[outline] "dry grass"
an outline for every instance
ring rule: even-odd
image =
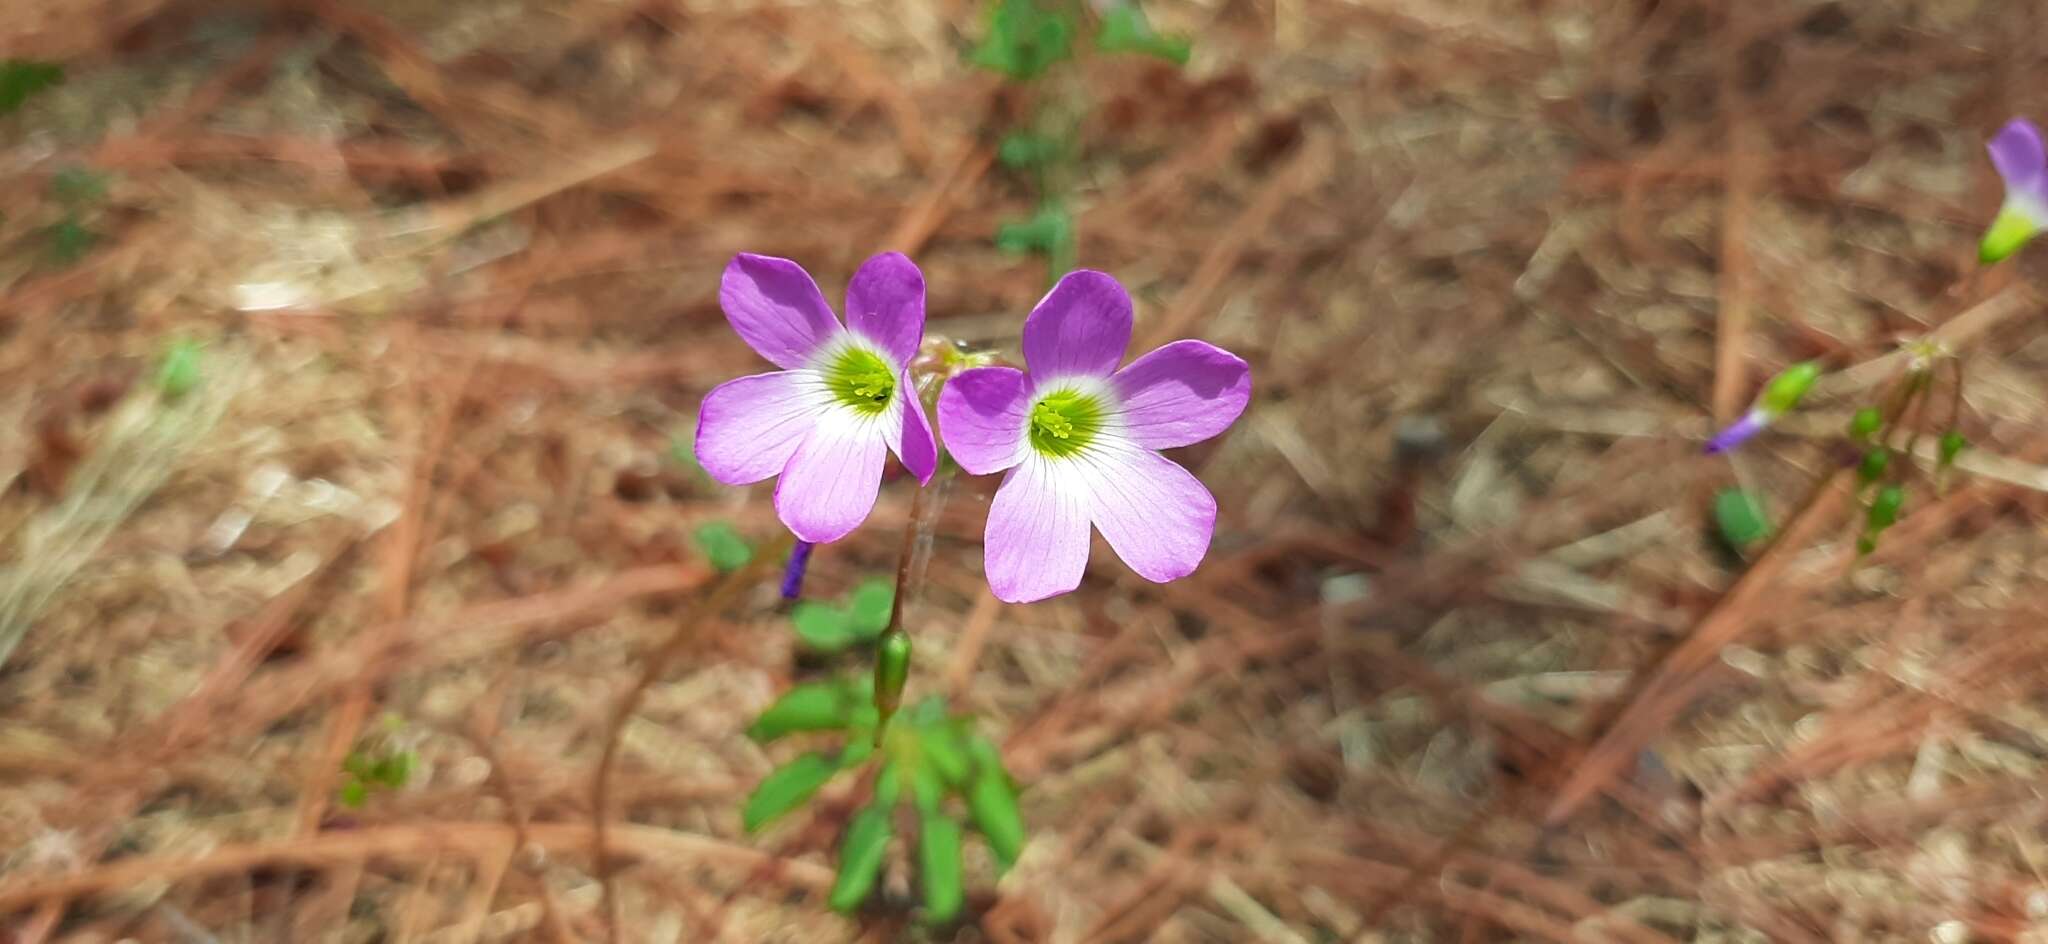
[[[1227,440],[1188,453],[1224,508],[1215,547],[1199,575],[1153,587],[1100,552],[1082,593],[1026,608],[993,604],[975,547],[992,482],[953,487],[912,629],[921,653],[911,684],[980,714],[1023,780],[1031,846],[1002,883],[972,854],[970,914],[957,929],[916,929],[903,866],[859,922],[823,910],[834,838],[856,799],[847,785],[759,840],[738,834],[738,801],[777,758],[739,733],[799,669],[764,588],[706,626],[624,726],[607,834],[631,941],[1599,941],[2048,940],[2048,813],[2038,788],[2048,750],[2044,349],[2033,261],[1975,274],[1974,235],[1998,200],[1980,142],[2011,114],[2047,114],[2048,17],[2025,4],[1985,2],[1180,2],[1153,11],[1198,42],[1189,70],[1089,61],[1080,258],[1132,286],[1144,341],[1200,334],[1254,361],[1256,402]],[[969,4],[798,6],[675,3],[93,2],[0,19],[0,54],[64,57],[71,79],[0,123],[0,188],[32,197],[72,163],[112,173],[94,249],[70,267],[46,260],[47,200],[13,200],[0,228],[0,610],[0,714],[0,933],[18,941],[591,940],[603,933],[589,801],[601,734],[642,663],[713,586],[687,535],[707,519],[773,536],[766,491],[715,488],[665,458],[707,388],[752,361],[716,310],[716,272],[740,249],[799,258],[830,288],[882,247],[911,251],[928,272],[935,332],[1004,344],[1044,282],[1040,266],[997,253],[988,234],[1031,199],[990,157],[1012,95],[959,65]],[[1973,476],[1915,506],[1881,551],[1852,572],[1850,502],[1822,490],[1787,542],[1744,577],[1707,542],[1707,498],[1732,480],[1764,490],[1782,521],[1838,460],[1825,438],[1883,374],[1897,340],[1935,328],[1969,359]],[[1778,367],[1814,356],[1845,368],[1806,416],[1730,461],[1698,456],[1698,441]],[[389,715],[422,761],[411,785],[352,812],[331,804],[341,757]],[[811,588],[832,594],[890,566],[908,494],[895,483],[865,530],[820,554]],[[171,336],[208,341],[202,393],[164,409],[147,376]],[[1442,449],[1395,453],[1400,431],[1440,430]]]

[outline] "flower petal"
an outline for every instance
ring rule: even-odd
[[[1037,384],[1072,375],[1107,376],[1114,372],[1129,344],[1133,325],[1132,299],[1112,276],[1092,270],[1077,270],[1064,276],[1032,310],[1022,330],[1022,348],[1028,367]]]
[[[890,252],[876,255],[862,264],[848,284],[845,313],[848,327],[876,344],[900,366],[909,364],[922,342],[925,319],[925,281],[918,267],[904,254]]]
[[[1008,603],[1032,602],[1074,590],[1081,581],[1089,554],[1089,524],[1086,493],[1078,480],[1079,463],[1049,461],[1033,457],[1007,473],[994,498],[985,529],[985,572],[994,595]]]
[[[950,453],[963,470],[976,475],[995,473],[1017,464],[1021,457],[1033,384],[1022,371],[1005,367],[985,367],[966,370],[949,380],[941,390],[938,405],[940,432]]]
[[[781,520],[802,541],[828,544],[856,529],[870,513],[877,498],[887,447],[886,426],[835,410],[825,412],[789,460],[775,489],[775,506]]]
[[[1135,572],[1149,581],[1164,583],[1191,574],[1204,557],[1213,533],[1217,511],[1216,501],[1206,487],[1183,467],[1148,449],[1123,446],[1110,449],[1077,465],[1087,470],[1083,487],[1089,498],[1089,517],[1119,557]]]
[[[2040,132],[2032,123],[2024,119],[2013,119],[1986,146],[1990,157],[2010,192],[2027,195],[2037,203],[2044,202],[2044,177],[2048,177],[2048,155],[2044,155],[2044,147]]]
[[[899,399],[902,415],[900,424],[889,440],[889,446],[903,464],[919,481],[920,485],[928,484],[937,467],[937,443],[909,369],[905,367],[899,379]]]
[[[709,391],[700,409],[694,447],[699,463],[712,478],[727,485],[744,485],[765,480],[781,472],[827,406],[826,394],[810,371],[778,371],[736,378]]]
[[[1110,383],[1122,401],[1125,431],[1138,445],[1153,449],[1183,446],[1219,435],[1241,415],[1250,397],[1250,372],[1245,360],[1199,339],[1170,342],[1138,359],[1113,375]]]
[[[1714,435],[1703,448],[1706,454],[1722,454],[1733,450],[1762,432],[1769,424],[1771,417],[1765,411],[1752,409],[1737,421]]]
[[[801,367],[812,353],[843,330],[811,276],[800,265],[788,259],[744,253],[735,257],[725,270],[720,287],[720,304],[734,329],[751,348],[776,365],[788,369]]]

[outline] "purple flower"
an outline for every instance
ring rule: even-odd
[[[2015,252],[2035,235],[2048,226],[2048,162],[2040,132],[2032,123],[2024,119],[2014,119],[2006,125],[1987,147],[1991,160],[2005,183],[2005,197],[1999,212],[1980,244],[1980,260],[1987,264],[2002,260]]]
[[[937,446],[907,368],[923,337],[925,281],[916,266],[900,253],[884,253],[867,260],[853,276],[846,293],[847,324],[843,327],[807,271],[788,259],[748,254],[737,255],[724,272],[719,298],[729,321],[748,346],[783,370],[737,378],[713,389],[703,401],[694,448],[706,473],[726,485],[745,485],[779,475],[773,502],[780,518],[802,542],[826,543],[847,535],[867,517],[877,497],[886,453],[893,452],[922,483],[928,482],[937,465]]]
[[[793,544],[780,588],[780,597],[787,602],[799,599],[808,564],[815,545],[809,542],[798,540]]]
[[[1772,419],[1772,415],[1760,407],[1751,410],[1736,422],[1722,430],[1709,440],[1704,451],[1708,454],[1719,454],[1727,452],[1739,446],[1767,428]]]
[[[994,595],[1007,602],[1034,602],[1078,587],[1090,552],[1091,523],[1123,561],[1144,578],[1161,583],[1191,574],[1207,551],[1217,514],[1214,498],[1196,478],[1157,450],[1195,443],[1222,433],[1243,411],[1250,396],[1249,368],[1243,360],[1204,341],[1176,340],[1117,370],[1132,335],[1132,302],[1122,286],[1105,273],[1083,270],[1067,274],[1034,308],[1023,327],[1022,346],[1029,373],[1001,366],[965,370],[945,385],[938,404],[942,434],[955,461],[970,474],[1006,473],[995,496],[985,530],[985,569]]]

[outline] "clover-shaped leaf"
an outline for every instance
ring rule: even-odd
[[[722,572],[730,572],[746,565],[753,557],[753,549],[730,524],[722,521],[712,521],[699,526],[693,535],[697,545],[706,555],[713,567]]]
[[[1718,493],[1715,499],[1714,513],[1720,536],[1734,550],[1743,551],[1768,538],[1772,529],[1766,513],[1758,497],[1747,489],[1729,488]]]
[[[1096,39],[1097,47],[1107,52],[1126,52],[1156,57],[1179,65],[1185,65],[1191,54],[1191,43],[1183,37],[1163,35],[1154,31],[1138,5],[1127,0],[1116,4],[1104,13]]]

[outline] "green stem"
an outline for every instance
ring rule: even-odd
[[[920,487],[914,492],[899,551],[894,590],[888,624],[879,640],[875,668],[874,703],[879,715],[874,735],[876,746],[880,745],[890,720],[900,705],[911,656],[910,640],[902,625],[905,602],[911,590],[913,565],[921,515],[924,507],[926,487]]]

